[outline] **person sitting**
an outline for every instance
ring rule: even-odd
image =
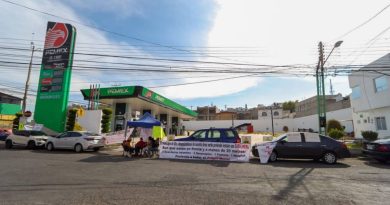
[[[143,138],[140,138],[140,142],[139,140],[135,145],[135,155],[137,156],[141,155],[141,157],[143,153],[143,149],[147,146],[147,143],[143,141]]]
[[[150,136],[148,139],[147,151],[147,155],[150,157],[151,157],[158,152],[158,148],[159,144],[155,139]]]
[[[131,155],[134,151],[134,149],[135,148],[131,147],[131,138],[129,137],[128,139],[123,141],[122,143],[123,151],[124,149],[123,155],[127,157],[131,157]]]

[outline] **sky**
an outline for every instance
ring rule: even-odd
[[[20,96],[27,76],[27,65],[7,68],[3,61],[29,62],[30,51],[16,51],[3,48],[8,47],[29,48],[32,40],[38,50],[34,54],[33,63],[37,64],[41,62],[41,49],[43,45],[47,21],[65,22],[74,25],[77,29],[76,52],[150,58],[146,59],[112,58],[95,56],[75,55],[70,98],[70,102],[84,102],[79,91],[93,83],[98,83],[103,87],[133,85],[143,85],[179,103],[189,107],[216,105],[220,107],[253,107],[259,104],[268,105],[274,102],[282,102],[290,100],[301,100],[316,95],[316,83],[313,75],[318,59],[318,43],[322,40],[326,57],[336,41],[343,40],[342,46],[335,49],[325,65],[329,74],[335,73],[335,66],[356,65],[365,65],[387,54],[390,43],[389,21],[390,17],[390,1],[346,0],[342,1],[332,0],[268,0],[165,0],[143,1],[139,0],[83,1],[73,0],[53,1],[39,0],[0,0],[0,72],[0,89],[6,89]],[[326,93],[330,94],[329,81],[333,83],[334,92],[349,95],[351,91],[346,74],[338,73],[326,77]],[[153,66],[164,66],[168,69],[173,70],[180,68],[188,69],[229,70],[233,69],[242,71],[238,73],[191,72],[187,73],[159,72],[144,72],[143,68],[153,68]],[[39,66],[33,66],[28,103],[30,110],[34,109],[35,96],[39,74]],[[77,66],[85,65],[103,67],[142,68],[136,72],[89,70],[79,70]],[[255,75],[248,75],[247,71],[266,72],[272,71],[277,73]],[[378,14],[369,21],[346,35],[347,32]],[[149,66],[138,67],[122,64],[145,64]],[[155,59],[182,60],[180,61],[159,61]],[[249,65],[264,65],[254,67]]]

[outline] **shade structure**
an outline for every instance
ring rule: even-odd
[[[154,126],[161,126],[161,122],[157,120],[149,113],[145,113],[139,120],[135,121],[129,121],[127,122],[127,126],[134,127],[151,128]]]

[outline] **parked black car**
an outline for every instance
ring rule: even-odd
[[[390,139],[382,139],[372,142],[364,142],[362,152],[368,156],[373,158],[381,162],[385,163],[388,161],[390,161]]]
[[[270,162],[276,161],[278,157],[279,158],[311,159],[318,160],[322,159],[325,163],[329,164],[333,164],[337,162],[337,159],[350,157],[350,153],[347,147],[344,143],[337,141],[329,137],[324,136],[317,133],[299,132],[285,133],[272,141],[277,143],[269,159]],[[255,157],[259,156],[257,148],[257,144],[252,147],[252,153]]]

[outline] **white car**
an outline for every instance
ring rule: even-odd
[[[13,133],[8,136],[5,142],[5,148],[10,149],[14,146],[22,146],[26,147],[30,149],[34,149],[37,147],[41,147],[45,145],[48,138],[48,136],[44,133],[40,131],[26,130],[14,130]]]
[[[81,152],[85,150],[90,150],[97,151],[101,148],[105,146],[104,145],[102,141],[102,136],[92,133],[84,131],[69,131],[61,134],[55,137],[49,137],[47,141],[46,146],[47,150],[51,151],[55,149],[72,149],[76,152]]]

